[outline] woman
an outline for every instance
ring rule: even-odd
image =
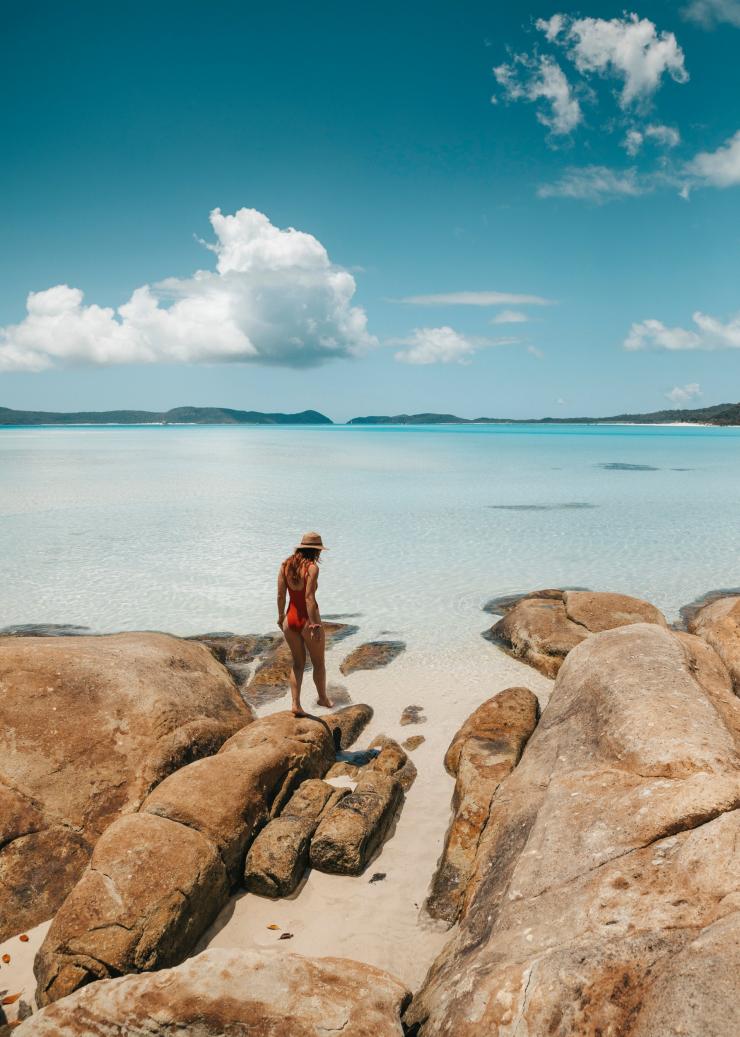
[[[293,663],[290,678],[293,714],[297,717],[306,716],[301,706],[300,697],[307,650],[312,662],[313,678],[318,695],[319,705],[329,708],[333,705],[326,695],[325,636],[315,595],[318,581],[318,568],[321,552],[326,549],[319,534],[314,531],[305,534],[291,556],[283,562],[279,570],[277,595],[278,625],[283,632],[292,655]],[[290,605],[286,616],[285,611],[286,591],[290,598]]]

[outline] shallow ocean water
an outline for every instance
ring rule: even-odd
[[[354,616],[366,637],[391,633],[424,650],[451,646],[491,622],[479,609],[491,597],[548,586],[582,586],[646,596],[674,619],[680,607],[712,588],[740,586],[740,429],[609,426],[533,426],[341,427],[53,427],[0,429],[0,536],[3,563],[0,627],[23,623],[75,623],[101,631],[144,628],[187,634],[210,630],[263,631],[275,624],[274,583],[279,563],[306,529],[319,529],[330,548],[322,568],[319,599],[324,615]]]

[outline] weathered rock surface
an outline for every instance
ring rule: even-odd
[[[394,740],[380,734],[373,740],[368,749],[347,755],[352,759],[341,759],[332,765],[326,775],[327,780],[346,776],[358,781],[364,774],[374,772],[394,775],[405,792],[409,790],[417,775],[417,769],[401,746]]]
[[[571,652],[558,675],[550,701],[518,765],[498,789],[481,843],[458,930],[433,966],[407,1017],[422,1036],[509,1037],[515,1032],[562,1037],[617,1034],[621,1037],[732,1037],[740,1031],[740,1001],[728,994],[738,975],[740,943],[738,939],[740,806],[738,701],[718,660],[658,625],[636,624],[595,635]]]
[[[584,591],[564,591],[546,590],[519,598],[511,606],[501,605],[505,612],[502,618],[491,628],[490,637],[517,657],[530,664],[548,677],[555,677],[564,659],[571,650],[592,634],[630,624],[647,622],[667,627],[665,618],[657,608],[643,600],[619,594]]]
[[[414,751],[426,741],[425,736],[421,735],[414,735],[404,740],[401,744],[404,749],[408,751]]]
[[[386,666],[400,655],[406,648],[405,642],[389,640],[387,641],[373,641],[362,644],[349,653],[340,665],[340,673],[347,675],[359,670],[372,670]]]
[[[82,873],[96,839],[115,818],[138,807],[150,790],[171,772],[193,760],[216,752],[228,737],[252,720],[252,713],[241,700],[228,673],[204,646],[162,634],[131,633],[107,636],[0,637],[0,697],[4,706],[0,739],[0,941],[51,916]]]
[[[457,775],[459,757],[465,742],[472,737],[497,741],[501,752],[509,752],[517,761],[525,744],[535,727],[539,713],[538,699],[527,687],[511,687],[504,690],[482,703],[467,719],[453,738],[444,758],[445,769],[453,777]]]
[[[332,735],[326,723],[279,712],[250,724],[226,741],[217,755],[196,762],[168,777],[144,802],[139,813],[122,818],[109,827],[95,848],[91,864],[58,912],[36,958],[37,1000],[42,1005],[66,995],[90,980],[128,972],[165,967],[183,959],[224,904],[232,885],[241,877],[245,850],[257,831],[282,808],[302,779],[323,774],[335,756]]]
[[[247,855],[244,867],[244,887],[251,892],[270,897],[288,896],[296,889],[308,865],[309,845],[321,817],[348,793],[348,789],[338,789],[319,779],[309,779],[300,785],[279,816],[270,821],[253,842]]]
[[[704,639],[716,652],[721,658],[731,675],[736,694],[740,694],[740,596],[731,595],[714,600],[698,609],[688,621],[688,630]]]
[[[408,705],[403,710],[399,722],[403,726],[407,726],[411,724],[419,724],[426,723],[427,718],[423,713],[423,706],[415,705]]]
[[[289,678],[292,667],[292,657],[289,648],[283,638],[279,637],[262,657],[252,678],[245,689],[245,695],[248,701],[257,707],[283,696],[289,687]],[[323,621],[327,650],[339,641],[357,632],[358,628],[352,625],[334,622]],[[310,662],[307,658],[306,668],[310,669]]]
[[[350,1037],[402,1037],[401,1015],[410,998],[407,988],[388,974],[365,964],[339,959],[312,959],[290,954],[275,956],[229,949],[210,949],[175,968],[143,975],[128,976],[92,984],[39,1012],[14,1031],[20,1037],[81,1037],[125,1035],[129,1037],[170,1037],[175,1034],[197,1037],[324,1037],[331,1032]]]
[[[339,801],[322,819],[312,839],[309,854],[311,866],[321,871],[338,874],[360,874],[384,839],[404,796],[401,787],[395,776],[373,771],[364,774],[353,791]]]
[[[354,743],[373,717],[373,710],[368,704],[355,704],[323,716],[322,721],[326,723],[332,733],[337,750],[346,750]]]
[[[477,708],[454,737],[445,757],[445,768],[457,778],[453,799],[453,815],[440,860],[425,907],[429,914],[452,925],[456,920],[474,868],[477,850],[489,818],[493,799],[501,783],[517,764],[524,748],[537,723],[538,703],[536,696],[527,688],[515,687],[503,691]]]

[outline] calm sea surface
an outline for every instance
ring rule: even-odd
[[[274,582],[278,565],[305,529],[318,529],[331,549],[322,567],[319,598],[324,614],[359,614],[367,637],[393,631],[421,648],[455,641],[462,633],[488,625],[479,607],[491,597],[540,587],[569,585],[624,592],[648,598],[674,618],[680,606],[712,588],[740,586],[740,429],[550,426],[414,427],[408,428],[141,427],[0,429],[0,539],[2,551],[0,626],[24,623],[75,623],[101,631],[142,628],[189,634],[207,630],[262,631],[274,624]]]

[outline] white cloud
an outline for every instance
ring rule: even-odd
[[[225,215],[217,208],[209,216],[217,241],[208,247],[217,255],[217,272],[199,270],[187,279],[172,278],[139,288],[117,309],[84,303],[82,290],[64,285],[28,294],[26,316],[20,323],[0,328],[0,371],[36,371],[64,364],[88,364],[250,362],[299,367],[314,366],[331,358],[352,356],[378,343],[368,332],[365,311],[351,303],[357,286],[351,274],[331,262],[322,244],[312,235],[289,228],[281,231],[263,213],[243,208],[233,215]]]
[[[544,358],[544,352],[537,347],[529,344],[526,351],[531,355],[539,359]]]
[[[695,22],[708,29],[713,29],[717,24],[726,23],[740,27],[740,0],[692,0],[680,10],[684,18]]]
[[[683,52],[672,32],[659,32],[652,21],[632,14],[608,20],[599,18],[571,18],[560,14],[547,21],[539,20],[536,25],[550,40],[566,48],[569,56],[581,74],[595,73],[604,76],[614,76],[624,81],[619,102],[623,108],[648,99],[659,89],[665,74],[680,84],[688,81]]]
[[[518,340],[513,338],[489,339],[462,335],[449,326],[430,328],[415,328],[407,338],[393,340],[393,344],[409,347],[395,354],[395,359],[400,362],[417,365],[425,365],[441,363],[446,364],[450,363],[469,364],[473,355],[481,348],[514,343]]]
[[[525,55],[515,55],[511,63],[500,65],[492,70],[508,101],[525,100],[532,102],[544,101],[545,105],[538,108],[537,119],[555,135],[565,135],[571,133],[582,120],[581,107],[562,68],[552,59],[546,56],[531,58]]]
[[[661,320],[649,319],[633,324],[624,343],[624,348],[630,351],[653,349],[670,351],[740,349],[740,314],[725,322],[697,310],[691,317],[696,328],[667,327]]]
[[[401,303],[417,305],[458,305],[487,307],[501,305],[552,305],[552,300],[534,295],[516,294],[494,291],[459,291],[458,292],[408,296],[400,299]]]
[[[490,323],[495,325],[527,322],[529,319],[528,315],[520,311],[512,310],[503,310],[491,319]]]
[[[665,394],[666,399],[678,404],[688,403],[699,398],[703,395],[698,383],[690,383],[684,386],[676,386]]]
[[[714,152],[701,152],[687,165],[686,170],[692,176],[697,177],[701,185],[723,188],[740,185],[740,130],[723,145]]]
[[[634,157],[646,142],[651,142],[660,147],[667,149],[675,148],[681,141],[679,130],[662,124],[649,124],[641,129],[632,128],[628,130],[622,145],[630,156]]]
[[[582,167],[569,167],[557,181],[539,186],[537,193],[541,198],[558,197],[589,200],[597,203],[621,197],[635,197],[648,193],[652,190],[654,185],[650,179],[639,176],[634,168],[623,170],[614,170],[604,166],[594,165]]]

